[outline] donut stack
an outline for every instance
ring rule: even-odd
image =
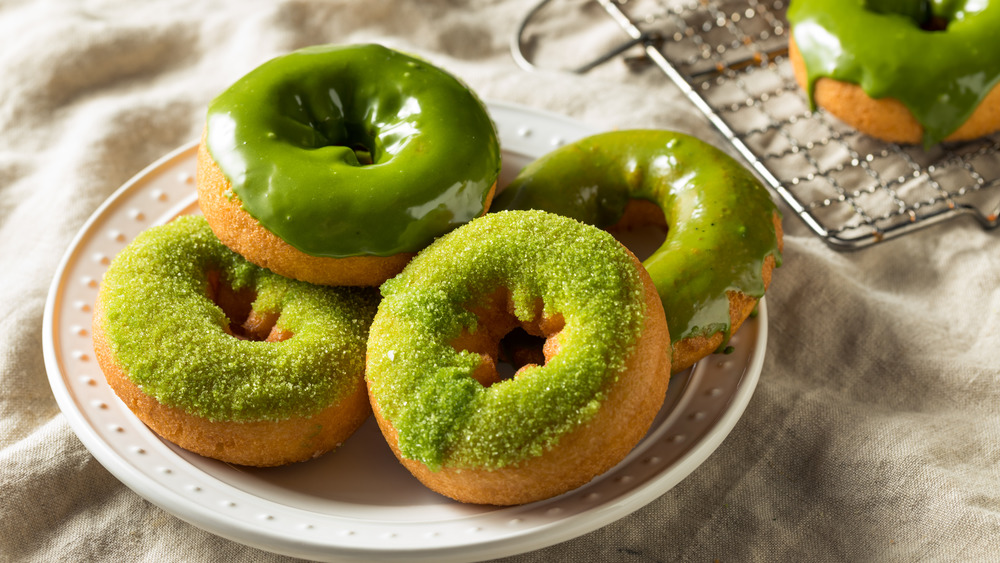
[[[93,319],[94,349],[108,381],[128,407],[155,432],[185,449],[237,465],[271,466],[307,460],[338,447],[372,414],[364,378],[365,347],[378,302],[376,286],[399,272],[415,253],[438,237],[488,210],[500,165],[497,133],[482,103],[454,77],[421,60],[375,45],[313,47],[271,60],[246,75],[211,103],[197,158],[197,184],[202,217],[183,217],[142,234],[113,261],[103,281]]]

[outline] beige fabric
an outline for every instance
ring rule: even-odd
[[[711,128],[658,72],[631,73],[616,61],[585,76],[518,70],[508,52],[509,36],[533,0],[440,0],[412,2],[393,0],[169,1],[151,2],[43,0],[0,3],[0,304],[0,543],[0,561],[277,561],[281,558],[222,539],[185,523],[138,497],[98,464],[71,431],[50,393],[42,357],[42,313],[48,285],[70,240],[93,210],[129,177],[166,152],[198,136],[207,100],[241,74],[270,57],[307,44],[374,40],[426,56],[462,77],[484,97],[562,113],[601,129],[642,126],[675,128],[721,143]],[[786,210],[786,258],[769,295],[770,340],[760,384],[742,420],[708,462],[660,499],[616,523],[576,539],[513,560],[712,561],[911,561],[994,560],[1000,552],[1000,253],[997,235],[962,219],[857,253],[836,253],[815,238]],[[582,59],[580,44],[596,49],[621,39],[616,27],[599,26],[578,38],[539,45],[538,56],[547,61]]]

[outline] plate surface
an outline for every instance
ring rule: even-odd
[[[672,379],[665,403],[648,434],[623,462],[585,486],[552,499],[516,507],[466,506],[427,490],[397,462],[371,419],[337,451],[312,461],[279,468],[257,469],[233,466],[186,452],[158,438],[121,403],[107,385],[95,360],[90,335],[91,314],[101,277],[113,257],[141,231],[183,213],[197,213],[194,179],[196,145],[191,144],[165,156],[124,185],[95,212],[72,242],[52,284],[44,313],[44,352],[51,388],[72,428],[96,459],[131,489],[167,511],[209,532],[271,552],[319,560],[353,560],[464,561],[506,556],[555,544],[604,526],[658,498],[699,466],[728,434],[742,414],[756,386],[763,364],[767,327],[766,304],[762,299],[757,317],[749,319],[731,341],[733,352],[708,358]],[[488,104],[500,132],[504,163],[500,186],[506,185],[522,166],[558,146],[594,132],[589,128],[564,118],[516,106]]]

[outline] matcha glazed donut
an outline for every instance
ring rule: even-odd
[[[405,270],[382,286],[383,297],[370,332],[366,374],[373,411],[385,437],[401,463],[430,489],[463,502],[510,505],[548,498],[582,485],[619,462],[645,434],[662,404],[669,377],[669,338],[659,299],[647,274],[632,254],[607,233],[567,218],[535,210],[487,214],[452,232],[418,254]],[[500,341],[509,332],[520,329],[545,340],[543,361],[522,366],[510,379],[500,378],[496,366]]]
[[[129,408],[156,433],[186,449],[230,463],[259,466],[269,466],[310,459],[339,445],[371,414],[363,378],[365,343],[378,298],[375,289],[321,287],[285,278],[251,264],[218,242],[202,216],[183,216],[170,223],[144,231],[113,260],[101,284],[93,320],[93,337],[96,357],[111,387]]]
[[[493,209],[539,209],[574,218],[602,228],[629,228],[637,224],[666,221],[666,241],[643,262],[662,300],[673,345],[672,368],[676,374],[711,353],[724,350],[731,334],[741,326],[769,285],[773,268],[780,264],[782,239],[781,216],[766,190],[752,174],[720,150],[691,136],[663,130],[630,130],[597,134],[564,146],[529,164],[497,198]]]
[[[791,26],[789,56],[796,79],[811,101],[858,130],[885,141],[914,144],[922,142],[926,148],[941,141],[970,140],[1000,130],[1000,50],[997,46],[997,33],[1000,28],[1000,2],[976,0],[792,0],[787,15]]]
[[[481,101],[458,79],[427,62],[377,45],[324,46],[310,47],[273,59],[250,72],[211,102],[198,158],[199,205],[221,241],[253,262],[288,277],[329,285],[376,285],[400,271],[413,254],[438,237],[488,210],[500,167],[500,150],[495,128]]]

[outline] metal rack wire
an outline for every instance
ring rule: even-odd
[[[962,144],[942,144],[929,149],[881,142],[853,130],[821,110],[811,112],[806,97],[795,82],[787,57],[788,24],[785,18],[786,0],[595,0],[631,39],[617,48],[574,70],[582,73],[631,49],[640,49],[646,59],[666,75],[742,155],[750,166],[820,238],[836,249],[857,249],[962,215],[971,215],[985,228],[996,228],[1000,222],[1000,133]],[[521,67],[535,68],[524,54],[524,35],[534,16],[551,0],[542,0],[525,18],[513,39],[512,52]]]

